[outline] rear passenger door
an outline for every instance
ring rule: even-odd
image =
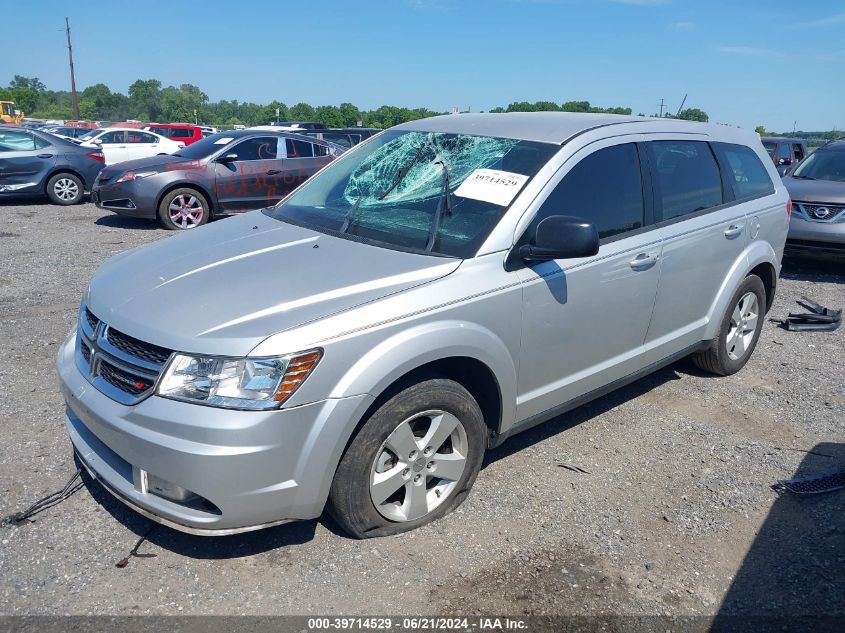
[[[313,143],[301,140],[287,138],[286,143],[286,159],[284,163],[284,172],[278,176],[278,194],[280,199],[288,194],[333,159],[329,154],[328,147],[320,143]]]
[[[526,420],[623,377],[641,368],[643,348],[660,276],[660,235],[651,227],[651,202],[648,187],[644,191],[639,148],[636,143],[610,144],[604,147],[584,149],[569,160],[575,163],[553,187],[515,248],[534,235],[538,222],[551,215],[571,215],[589,220],[596,225],[600,239],[600,252],[594,257],[534,263],[518,271],[522,279],[524,303],[518,384],[517,417]]]
[[[659,360],[701,341],[712,307],[721,287],[743,253],[746,243],[746,215],[744,205],[735,203],[733,189],[727,177],[723,175],[710,144],[704,141],[680,140],[655,140],[646,144],[654,189],[655,211],[663,244],[661,281],[646,341],[654,347],[652,360]]]

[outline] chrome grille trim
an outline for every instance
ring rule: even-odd
[[[151,394],[173,351],[141,341],[112,328],[94,315],[86,306],[82,305],[79,312],[75,361],[78,368],[94,387],[109,397],[123,404],[130,405],[136,404]],[[142,389],[137,387],[136,381],[149,386]]]
[[[809,221],[823,223],[832,223],[845,222],[845,205],[839,204],[834,204],[814,203],[799,201],[794,201],[794,213],[797,209],[797,215],[803,219]],[[822,218],[818,217],[814,214],[818,208],[825,208],[829,210],[829,216]]]

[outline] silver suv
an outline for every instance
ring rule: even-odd
[[[788,224],[789,198],[757,135],[728,127],[612,115],[533,113],[441,116],[401,125],[367,140],[322,170],[279,204],[115,256],[96,273],[80,306],[78,326],[61,348],[57,362],[67,408],[66,427],[80,462],[118,498],[149,518],[195,534],[228,534],[321,515],[325,507],[356,538],[392,534],[421,526],[450,512],[465,499],[480,469],[484,452],[507,438],[689,354],[706,370],[725,376],[743,368],[754,348],[775,291]]]

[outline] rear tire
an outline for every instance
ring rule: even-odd
[[[73,205],[81,202],[84,195],[84,185],[81,179],[76,175],[69,173],[59,173],[50,178],[46,186],[46,194],[51,201],[55,204],[65,206]]]
[[[479,405],[467,390],[454,381],[436,378],[412,385],[388,400],[371,415],[346,449],[335,474],[329,498],[329,511],[344,530],[356,538],[392,535],[411,530],[443,517],[461,504],[468,494],[480,469],[486,445],[487,429]]]
[[[723,317],[718,337],[710,342],[708,348],[692,356],[693,363],[702,370],[721,376],[732,375],[744,367],[756,347],[762,328],[766,307],[766,292],[762,280],[755,275],[749,275],[735,292]]]
[[[180,188],[169,192],[162,198],[158,211],[159,221],[163,227],[169,230],[185,230],[195,228],[208,222],[210,215],[210,205],[204,196],[197,190],[190,188]]]

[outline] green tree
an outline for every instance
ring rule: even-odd
[[[357,125],[359,121],[363,121],[363,116],[360,110],[353,104],[346,102],[339,106],[340,112],[343,119],[343,127],[353,127]]]
[[[755,132],[762,136],[766,136],[768,134],[766,130],[764,125],[759,125],[755,128]]]
[[[333,106],[320,106],[316,108],[315,114],[316,120],[324,124],[328,127],[345,127],[344,118],[342,112],[339,107]]]
[[[680,111],[677,118],[685,120],[696,121],[705,123],[709,121],[709,116],[703,110],[696,108],[690,108]]]
[[[162,98],[161,81],[152,79],[144,80],[138,79],[129,87],[128,92],[131,103],[131,116],[146,121],[155,121],[159,119],[162,111]]]
[[[289,109],[289,118],[296,121],[313,121],[316,115],[315,110],[311,105],[300,102]]]

